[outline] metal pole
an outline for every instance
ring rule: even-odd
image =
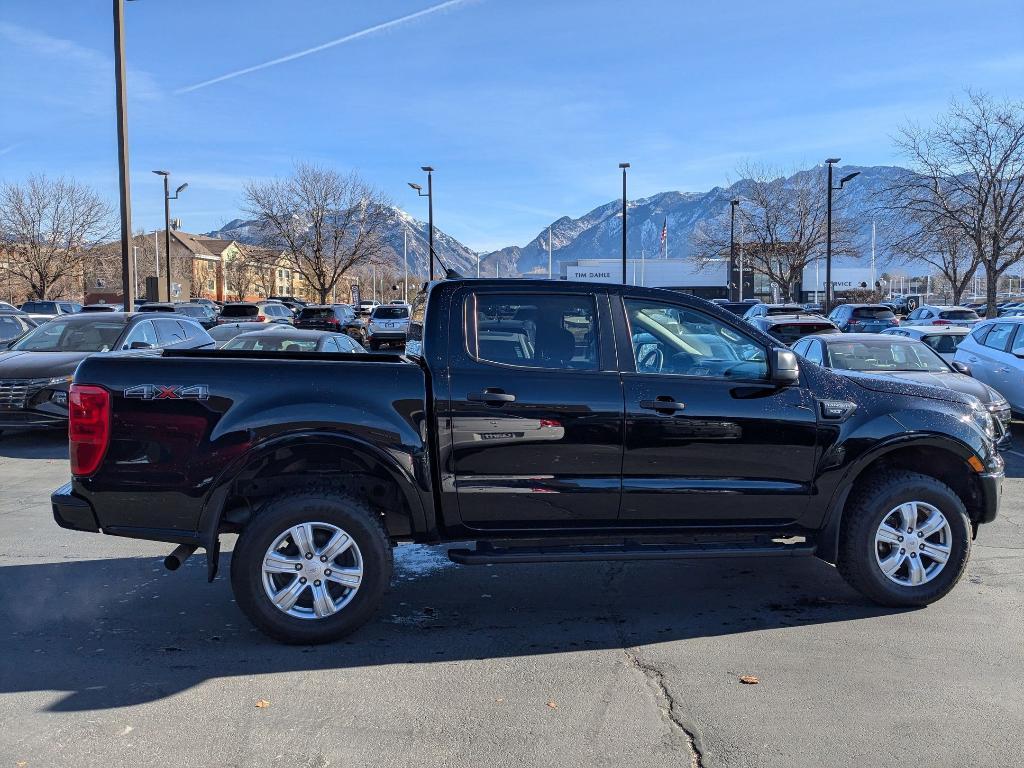
[[[727,281],[728,285],[728,297],[730,301],[736,301],[736,292],[733,283],[733,277],[736,267],[735,244],[735,216],[736,204],[734,200],[730,205],[730,255]]]
[[[403,299],[408,304],[408,263],[407,230],[403,228],[403,245],[404,267]]]
[[[622,169],[622,283],[627,284],[627,182],[626,171],[629,166],[629,163],[619,164]]]
[[[138,295],[138,287],[137,283],[138,271],[137,259],[138,253],[138,247],[133,245],[133,281],[134,295]],[[125,311],[133,311],[134,306],[129,307],[125,306]]]
[[[548,280],[552,279],[552,254],[551,231],[551,226],[549,226],[548,236],[547,240],[548,252]]]
[[[117,118],[117,135],[119,166],[119,195],[121,242],[122,293],[125,306],[131,309],[134,305],[135,283],[135,273],[133,261],[130,257],[129,245],[132,233],[130,194],[130,180],[128,146],[128,129],[126,105],[126,86],[124,24],[124,9],[123,0],[113,0],[113,10],[116,108]]]
[[[827,215],[826,270],[825,303],[824,311],[827,314],[831,312],[833,300],[833,290],[831,278],[832,256],[832,210],[833,164],[828,162],[827,185]]]
[[[434,230],[433,219],[432,196],[432,171],[428,171],[428,217],[429,235],[428,239],[429,249],[429,278],[432,282],[434,278],[434,248],[433,244]]]
[[[744,279],[745,257],[744,245],[745,235],[745,223],[741,219],[741,233],[739,259],[739,280],[738,297],[741,302],[744,300]]]
[[[871,282],[870,287],[872,291],[875,289],[876,277],[876,224],[873,219],[872,224],[871,255],[871,271],[870,276]]]
[[[476,257],[476,277],[478,278],[480,277],[481,263],[480,254],[481,253],[477,252]]]
[[[155,299],[159,300],[159,272],[160,263],[159,246],[158,233],[154,230],[155,260],[155,282],[157,295]]]
[[[166,293],[168,302],[172,302],[172,281],[171,268],[170,245],[170,225],[169,204],[170,200],[169,189],[169,175],[163,175],[164,191],[165,213],[165,253],[166,279]]]

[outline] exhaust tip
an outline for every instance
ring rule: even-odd
[[[164,558],[164,565],[167,570],[172,571],[178,570],[186,559],[194,553],[198,546],[192,545],[182,544],[177,547],[168,555]]]

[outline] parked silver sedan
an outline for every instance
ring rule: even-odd
[[[952,362],[957,348],[962,340],[968,335],[970,329],[960,326],[903,326],[888,329],[882,332],[883,335],[895,335],[920,340],[929,346],[948,362]]]
[[[969,368],[972,376],[996,389],[1006,397],[1014,413],[1024,414],[1024,317],[1003,317],[983,321],[977,324],[958,346],[954,359],[955,364],[961,364]]]

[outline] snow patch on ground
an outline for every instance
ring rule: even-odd
[[[447,556],[447,548],[443,546],[431,546],[419,544],[398,544],[394,550],[395,574],[396,579],[402,581],[417,580],[431,575],[439,571],[455,567],[455,563],[451,562]]]

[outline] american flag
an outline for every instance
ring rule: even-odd
[[[664,256],[662,257],[667,258],[667,216],[664,221],[660,239],[661,246]]]

